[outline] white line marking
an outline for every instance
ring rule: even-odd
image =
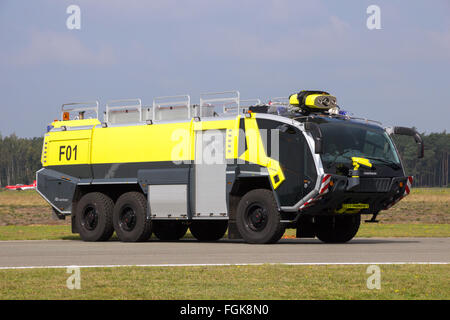
[[[307,266],[336,265],[448,265],[450,262],[343,262],[329,263],[325,262],[299,263],[240,263],[230,264],[226,263],[220,264],[148,264],[126,265],[75,265],[53,266],[28,266],[6,267],[0,267],[0,270],[27,269],[52,269],[73,267],[84,268],[105,268],[128,267],[207,267],[230,266],[250,266],[273,265]]]

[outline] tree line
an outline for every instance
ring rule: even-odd
[[[41,168],[41,164],[40,160],[43,142],[43,137],[29,138],[20,138],[13,134],[3,138],[0,134],[0,186],[3,187],[7,185],[22,184],[30,184],[35,180],[36,172]]]
[[[403,136],[395,136],[394,139],[402,159],[407,175],[414,175],[414,186],[419,187],[449,187],[450,134],[445,132],[439,133],[422,134],[425,146],[425,156],[421,159],[417,159],[417,146],[411,137]],[[19,184],[31,184],[35,178],[35,172],[41,168],[40,161],[43,141],[43,137],[27,138],[20,138],[14,134],[4,137],[0,136],[0,186]]]
[[[418,160],[418,148],[412,137],[404,136],[394,136],[394,140],[401,157],[407,175],[414,176],[414,186],[419,187],[449,187],[449,176],[450,142],[450,134],[445,132],[439,133],[421,134],[425,147],[424,157]]]

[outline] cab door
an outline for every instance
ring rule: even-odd
[[[265,119],[257,119],[259,128],[263,130],[267,130],[268,136],[265,146],[268,156],[278,161],[284,174],[285,179],[275,191],[277,194],[281,206],[293,206],[314,189],[317,178],[316,167],[312,156],[311,151],[303,134],[298,128],[288,124],[273,120]]]

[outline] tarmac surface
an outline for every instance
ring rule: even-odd
[[[28,267],[100,266],[143,265],[166,265],[241,264],[279,263],[296,264],[341,264],[414,263],[450,263],[450,238],[356,238],[345,244],[325,244],[316,239],[282,239],[277,244],[265,245],[247,244],[241,241],[224,239],[216,242],[201,242],[191,239],[182,240],[177,242],[161,242],[156,240],[143,243],[123,243],[118,241],[98,242],[86,242],[74,240],[56,240],[0,241],[0,269]]]

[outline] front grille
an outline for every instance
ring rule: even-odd
[[[355,187],[354,191],[359,192],[388,192],[391,182],[391,178],[360,178],[360,184],[356,187]]]

